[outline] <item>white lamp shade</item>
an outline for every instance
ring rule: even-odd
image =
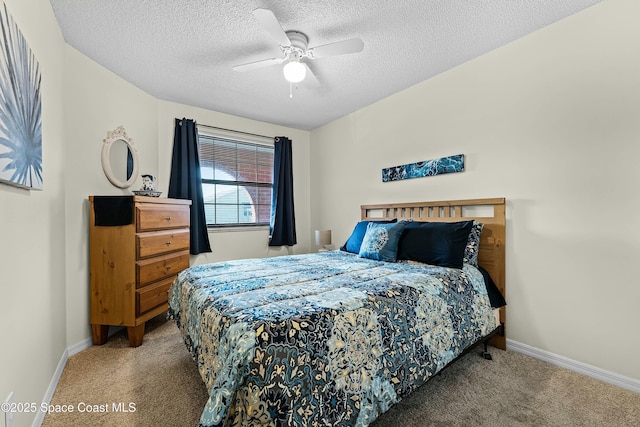
[[[285,79],[292,83],[297,83],[305,79],[306,73],[306,68],[303,64],[296,60],[292,60],[286,64],[283,68],[283,72]]]
[[[316,245],[320,246],[324,246],[332,244],[331,243],[331,230],[316,230],[315,233],[315,239]]]

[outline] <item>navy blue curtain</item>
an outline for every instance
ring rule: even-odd
[[[274,141],[274,166],[273,185],[270,228],[271,226],[271,234],[269,242],[269,246],[291,246],[297,243],[296,237],[293,188],[292,157],[292,145],[291,140],[285,137],[276,137]]]
[[[192,201],[190,212],[191,217],[190,232],[190,252],[194,255],[206,252],[211,252],[207,229],[203,197],[196,125],[193,120],[183,118],[182,120],[175,118],[175,128],[168,198],[187,199]]]

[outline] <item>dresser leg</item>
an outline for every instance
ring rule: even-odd
[[[142,345],[145,325],[144,323],[140,324],[140,325],[127,328],[129,343],[130,347],[137,347]]]
[[[105,325],[91,324],[93,343],[95,345],[103,345],[107,342],[108,338],[109,325]]]

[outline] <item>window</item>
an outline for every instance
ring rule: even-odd
[[[199,133],[199,146],[203,193],[207,225],[216,227],[241,226],[259,226],[270,225],[271,199],[273,184],[273,166],[274,150],[273,146],[265,145]]]

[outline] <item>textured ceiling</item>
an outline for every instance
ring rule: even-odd
[[[382,0],[354,1],[320,0],[311,1],[238,0],[50,0],[63,35],[68,44],[141,89],[157,98],[305,130],[311,130],[476,57],[601,1],[597,0]],[[305,80],[293,89],[293,98],[289,98],[290,86],[282,77],[281,64],[242,73],[231,69],[234,65],[281,56],[280,48],[254,17],[251,11],[257,8],[271,9],[285,30],[297,30],[306,34],[312,47],[355,37],[362,39],[366,47],[359,53],[313,60],[309,64],[320,85],[312,85]]]

